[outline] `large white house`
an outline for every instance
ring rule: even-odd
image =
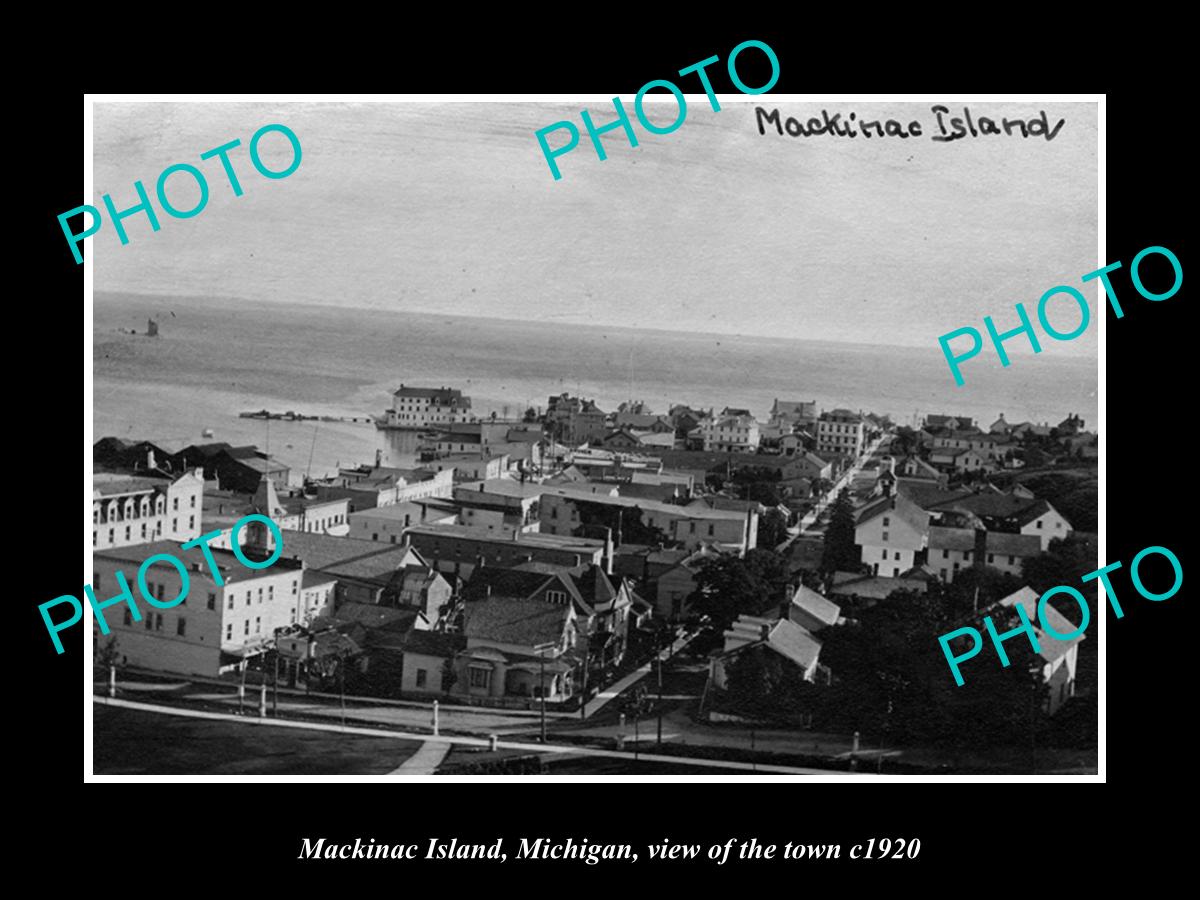
[[[706,421],[702,426],[702,432],[705,452],[754,452],[758,447],[761,435],[759,425],[754,416],[744,412],[727,414]]]
[[[427,426],[469,422],[472,418],[470,398],[462,395],[460,390],[443,387],[435,388],[410,387],[402,384],[393,395],[393,407],[385,412],[385,418],[380,424],[386,427],[419,429]]]
[[[846,409],[836,409],[831,412],[823,413],[817,421],[817,453],[841,453],[853,458],[861,454],[865,440],[865,427],[862,417]]]
[[[862,550],[862,561],[871,567],[874,574],[891,577],[895,577],[915,566],[918,553],[927,547],[930,531],[930,514],[900,493],[865,507],[859,514],[855,529],[855,540]]]

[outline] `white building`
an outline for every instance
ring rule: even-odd
[[[720,416],[706,421],[702,427],[705,452],[756,452],[760,441],[760,427],[754,416],[747,413]]]
[[[142,619],[135,621],[127,603],[116,604],[102,611],[111,633],[102,636],[97,621],[93,625],[98,647],[115,637],[117,657],[130,665],[183,674],[213,676],[236,667],[244,656],[257,653],[274,638],[275,630],[301,621],[302,563],[282,557],[268,568],[255,571],[241,564],[231,550],[210,549],[224,584],[217,585],[200,546],[184,551],[178,541],[159,541],[93,552],[93,590],[99,603],[120,592],[115,573],[122,572]],[[190,589],[183,602],[166,610],[154,607],[142,597],[136,576],[143,562],[155,554],[170,554],[186,565]],[[177,567],[158,561],[145,572],[147,587],[156,598],[168,603],[180,593],[182,579]]]
[[[437,388],[423,388],[402,385],[393,395],[393,408],[386,411],[384,424],[389,427],[417,429],[435,425],[469,422],[472,418],[470,398],[462,395],[460,390],[443,387]]]
[[[817,421],[817,453],[841,453],[856,459],[864,449],[865,435],[864,422],[860,416],[846,409],[836,409],[831,412],[823,413]]]
[[[201,535],[202,501],[204,482],[202,469],[186,472],[174,479],[168,476],[134,476],[97,472],[93,476],[93,548],[100,549],[140,544],[167,539],[184,542]]]
[[[903,495],[898,494],[865,507],[859,514],[855,529],[855,540],[862,550],[862,562],[871,567],[874,574],[895,578],[916,565],[916,556],[929,544],[930,530],[930,514]]]

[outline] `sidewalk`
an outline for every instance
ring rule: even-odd
[[[433,775],[452,747],[449,743],[438,741],[428,741],[423,743],[416,753],[388,775],[398,777],[421,776]]]

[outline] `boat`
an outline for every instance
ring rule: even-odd
[[[203,428],[201,434],[201,436],[205,438],[211,438],[214,436],[214,432],[212,428]]]

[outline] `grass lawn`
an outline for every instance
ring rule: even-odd
[[[94,767],[96,774],[342,774],[346,775],[385,774],[400,766],[420,746],[417,742],[190,718],[96,705],[94,709]]]

